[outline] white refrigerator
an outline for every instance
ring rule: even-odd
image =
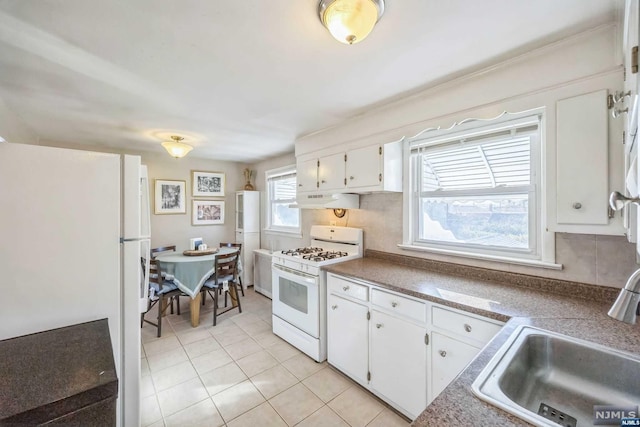
[[[2,290],[2,309],[0,313],[0,340],[107,317],[119,383],[117,413],[119,426],[136,426],[140,425],[139,400],[140,366],[140,312],[146,308],[146,285],[141,258],[149,259],[150,239],[149,186],[145,167],[140,164],[140,157],[9,143],[0,143],[0,284]]]

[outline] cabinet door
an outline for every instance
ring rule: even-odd
[[[331,294],[328,299],[327,328],[328,362],[348,375],[355,380],[363,384],[367,384],[368,360],[368,323],[367,316],[368,310],[366,306],[349,301]]]
[[[339,153],[333,155],[322,157],[319,160],[318,174],[319,188],[321,190],[325,190],[344,189],[345,187],[344,181],[345,175],[345,166],[344,153]]]
[[[556,153],[557,157],[557,224],[605,225],[609,223],[608,210],[609,182],[608,159],[608,126],[607,91],[603,90],[557,101],[557,129]]]
[[[317,191],[318,173],[318,160],[314,158],[314,159],[305,161],[301,161],[297,162],[297,175],[298,191],[302,192]]]
[[[347,155],[346,169],[347,187],[352,188],[376,186],[381,185],[382,179],[381,172],[382,147],[378,145],[374,145],[349,151]]]
[[[410,417],[415,418],[422,412],[427,404],[427,347],[425,343],[426,328],[393,317],[389,315],[372,309],[371,316],[371,343],[370,356],[371,388],[378,392],[391,401]]]
[[[479,349],[468,344],[462,342],[434,332],[432,334],[431,347],[432,351],[431,358],[431,390],[430,399],[433,400],[440,394],[480,351]]]
[[[236,194],[236,230],[241,232],[244,228],[244,195],[241,191]]]

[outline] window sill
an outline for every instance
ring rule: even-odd
[[[497,262],[541,268],[555,270],[562,270],[563,265],[545,261],[525,259],[515,258],[511,258],[504,256],[474,253],[456,251],[447,249],[431,248],[407,244],[398,244],[399,248],[407,250],[454,256],[463,258],[476,259]]]
[[[296,231],[292,232],[279,230],[265,229],[262,230],[266,233],[264,234],[270,235],[286,237],[295,238],[300,238],[300,240],[303,236],[301,232],[300,231]]]

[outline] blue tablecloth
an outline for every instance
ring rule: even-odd
[[[178,253],[172,253],[160,255],[156,258],[160,266],[162,272],[172,276],[174,282],[181,291],[193,298],[197,296],[206,280],[214,273],[214,260],[217,255],[238,252],[237,248],[222,247],[216,254],[200,256],[188,256]],[[238,271],[241,272],[241,258],[238,261]]]

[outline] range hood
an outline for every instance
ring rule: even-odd
[[[355,194],[350,194],[338,193],[336,194],[305,194],[299,195],[296,199],[296,203],[288,206],[293,208],[308,209],[359,209],[359,195]]]

